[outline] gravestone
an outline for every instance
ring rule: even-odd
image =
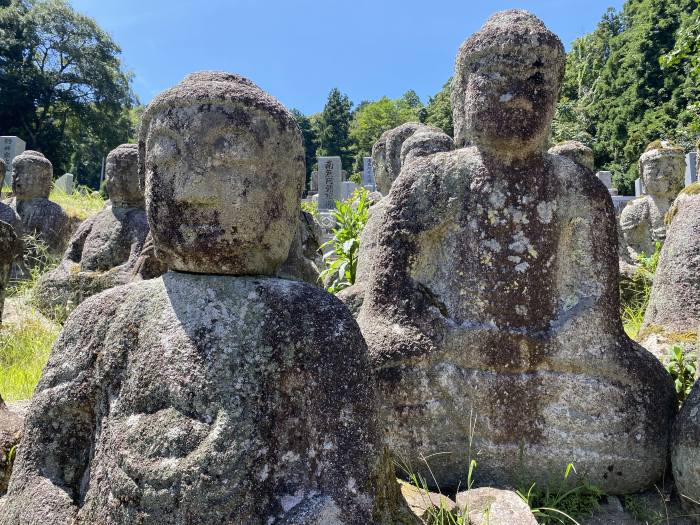
[[[311,175],[310,186],[310,194],[314,194],[318,193],[318,171],[312,171]]]
[[[330,157],[318,157],[318,209],[335,209],[335,202],[341,199],[341,184],[342,180],[341,173],[341,158],[337,156]]]
[[[697,171],[696,173],[697,165],[697,152],[693,151],[686,154],[685,184],[686,187],[695,182],[697,182]]]
[[[71,173],[66,173],[54,182],[54,187],[69,195],[71,195],[73,191],[74,177]]]
[[[355,183],[351,181],[345,181],[341,183],[341,200],[344,201],[348,200],[357,187]]]
[[[373,167],[372,161],[372,157],[363,157],[363,165],[362,186],[367,189],[370,189],[370,191],[376,191],[376,184]]]
[[[25,151],[26,143],[18,137],[14,136],[2,136],[0,139],[2,149],[1,154],[6,166],[6,171],[3,185],[8,186],[12,186],[12,162],[14,158]]]
[[[612,187],[612,173],[609,171],[599,171],[596,175],[598,179],[602,182],[609,191]]]
[[[635,180],[635,197],[638,197],[644,194],[644,189],[643,184],[641,178],[639,178]]]

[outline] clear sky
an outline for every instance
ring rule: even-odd
[[[527,9],[539,16],[560,37],[567,48],[573,39],[593,30],[607,7],[621,8],[623,0],[345,0],[71,0],[71,4],[79,11],[95,18],[122,48],[124,65],[135,74],[133,86],[141,102],[146,103],[158,92],[176,83],[190,72],[206,69],[226,70],[246,76],[288,106],[309,114],[322,110],[330,88],[337,87],[356,104],[363,100],[375,100],[385,95],[394,98],[413,88],[424,102],[439,90],[452,73],[454,57],[461,42],[480,27],[492,12],[514,7]]]

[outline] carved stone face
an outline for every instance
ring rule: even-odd
[[[138,146],[134,144],[124,144],[111,151],[107,157],[105,171],[105,178],[106,190],[114,207],[134,207],[143,208],[144,204],[143,194],[139,186],[138,175]]]
[[[459,147],[471,143],[499,152],[504,156],[525,156],[536,150],[543,149],[547,140],[562,77],[565,55],[560,40],[545,27],[539,19],[524,11],[510,10],[495,15],[476,33],[463,44],[458,54],[452,92],[453,114],[455,125],[455,142]]]
[[[32,150],[28,150],[13,159],[12,188],[13,193],[18,200],[29,200],[35,198],[48,198],[51,188],[53,175],[52,168],[52,164],[40,153]]]
[[[145,189],[148,217],[158,254],[171,269],[198,273],[229,274],[272,274],[286,258],[296,229],[299,207],[299,196],[304,177],[304,156],[298,129],[285,127],[267,110],[231,102],[219,104],[199,104],[176,107],[153,114],[145,144]]]
[[[640,158],[640,174],[646,193],[650,195],[668,196],[673,197],[683,189],[684,183],[685,161],[682,151],[678,151],[671,149],[654,149],[644,153]]]

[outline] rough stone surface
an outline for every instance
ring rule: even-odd
[[[144,113],[146,206],[156,251],[167,255],[168,264],[191,272],[168,271],[163,277],[117,287],[87,299],[70,315],[48,361],[34,395],[7,496],[0,503],[0,523],[85,524],[278,524],[387,525],[410,523],[389,458],[381,442],[374,383],[366,347],[356,322],[338,299],[309,284],[270,277],[287,254],[293,236],[303,170],[284,171],[295,162],[271,156],[297,155],[300,133],[280,104],[239,76],[214,72],[191,75],[180,86],[155,99]],[[279,247],[251,246],[255,240],[279,242],[286,249],[280,256]],[[166,151],[165,137],[173,137],[178,129],[179,148]],[[263,188],[279,208],[272,208],[262,196]],[[204,241],[188,237],[196,232],[209,234]],[[231,275],[202,274],[208,267]],[[212,184],[222,196],[205,193]],[[194,137],[201,137],[203,147],[193,147]],[[200,170],[184,174],[185,164]],[[250,246],[255,253],[247,255],[238,252]],[[198,228],[206,218],[209,229]],[[256,210],[245,198],[261,205]]]
[[[384,195],[388,194],[393,182],[398,176],[401,169],[401,153],[403,142],[417,132],[423,131],[442,132],[438,129],[418,122],[408,122],[385,132],[381,135],[378,141],[373,145],[372,152],[372,161],[374,169],[377,190]]]
[[[649,300],[640,334],[640,341],[647,347],[654,339],[661,355],[674,340],[687,340],[689,335],[695,333],[700,320],[700,183],[694,183],[680,193],[667,216],[670,220],[667,229],[666,240],[662,248]]]
[[[235,75],[196,73],[154,98],[144,114],[139,138],[141,170],[146,177],[145,194],[152,210],[149,219],[158,257],[171,269],[199,273],[226,274],[271,274],[287,258],[299,212],[299,199],[305,175],[302,140],[293,115],[276,100],[248,81]],[[263,177],[266,184],[257,183]]]
[[[676,419],[673,431],[673,440],[671,452],[672,471],[678,493],[681,495],[681,501],[685,508],[694,513],[700,513],[700,505],[693,504],[690,500],[700,503],[700,382],[696,382],[690,394],[684,403]]]
[[[287,258],[276,272],[277,277],[307,282],[319,286],[319,268],[322,263],[319,250],[322,243],[320,229],[310,214],[302,211],[299,216],[298,226]]]
[[[683,189],[684,183],[685,161],[683,150],[668,143],[657,141],[649,145],[644,154],[640,157],[639,166],[640,175],[646,194],[629,202],[620,215],[620,227],[623,235],[624,243],[621,247],[620,254],[623,263],[634,265],[638,264],[638,256],[643,253],[648,256],[654,253],[656,242],[665,240],[666,228],[664,217],[678,193]]]
[[[592,149],[580,142],[571,140],[572,141],[564,141],[553,146],[548,150],[548,154],[565,156],[577,164],[593,172],[594,168],[594,155]]]
[[[106,185],[111,205],[82,223],[72,238],[61,262],[57,268],[41,277],[35,290],[35,297],[40,310],[47,315],[71,309],[88,297],[104,290],[130,281],[149,230],[143,199],[138,182],[138,149],[136,145],[127,144],[118,147],[108,155],[106,166]]]
[[[70,234],[69,218],[59,205],[48,200],[52,178],[52,165],[40,152],[28,150],[14,158],[13,163],[12,184],[13,196],[9,203],[10,207],[15,211],[22,221],[22,235],[34,235],[47,244],[49,251],[54,254],[61,254],[65,248]]]
[[[590,172],[562,156],[544,152],[564,66],[564,46],[534,15],[516,9],[496,15],[461,47],[455,77],[465,86],[452,90],[464,98],[457,103],[453,98],[454,118],[462,137],[469,136],[475,145],[419,158],[404,167],[382,203],[384,215],[369,268],[363,305],[358,318],[376,369],[390,449],[426,479],[434,477],[441,488],[464,486],[470,447],[470,415],[476,420],[472,449],[479,452],[476,482],[488,486],[513,486],[518,473],[525,469],[534,481],[545,482],[571,461],[608,494],[624,493],[644,488],[662,475],[666,462],[670,422],[676,407],[670,376],[653,356],[626,337],[620,323],[615,218],[607,188]],[[431,472],[422,464],[421,456],[430,457]]]
[[[5,494],[12,470],[16,447],[21,441],[24,416],[12,410],[10,410],[0,396],[0,497]]]
[[[2,318],[6,289],[9,282],[10,274],[13,263],[18,256],[22,254],[22,244],[15,231],[7,222],[0,221],[0,324],[2,324]]]
[[[427,523],[431,523],[431,515],[441,510],[452,514],[457,508],[456,503],[452,500],[444,495],[427,491],[405,482],[400,482],[401,494],[412,512],[422,520]]]
[[[456,502],[458,509],[468,516],[470,525],[537,525],[537,521],[526,503],[513,491],[490,488],[485,487],[459,492],[456,497]]]

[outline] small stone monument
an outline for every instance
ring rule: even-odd
[[[341,183],[341,200],[344,201],[348,200],[352,196],[353,192],[357,189],[357,184],[351,181],[345,181]]]
[[[146,208],[157,255],[171,268],[163,277],[113,288],[86,300],[73,312],[51,354],[32,399],[8,492],[0,505],[0,523],[138,523],[158,525],[277,524],[399,525],[407,522],[399,514],[406,511],[382,441],[370,364],[361,332],[345,307],[335,297],[309,284],[271,277],[287,256],[294,234],[305,170],[302,138],[293,114],[243,76],[217,72],[199,72],[155,97],[144,111],[139,138],[140,175],[145,181]]]
[[[642,180],[639,178],[635,180],[635,197],[639,197],[643,195],[644,193],[644,189]]]
[[[313,194],[317,194],[318,192],[318,171],[312,171],[311,175],[310,188],[310,193]]]
[[[334,209],[336,201],[341,200],[341,185],[342,181],[341,172],[341,159],[338,155],[331,157],[318,157],[318,209]]]
[[[16,234],[19,237],[23,236],[21,219],[14,209],[8,205],[0,201],[0,220],[9,224],[13,227]],[[6,169],[5,161],[0,157],[0,180],[4,180]]]
[[[70,232],[68,216],[60,206],[48,199],[52,182],[52,164],[43,154],[28,149],[14,158],[13,163],[12,186],[13,196],[9,203],[21,219],[23,235],[33,235],[45,243],[52,254],[61,255],[66,246]]]
[[[124,144],[111,151],[106,159],[106,190],[110,199],[110,206],[83,222],[71,239],[62,261],[57,268],[43,275],[37,284],[34,296],[39,309],[46,315],[60,314],[68,306],[75,307],[90,296],[110,288],[127,283],[132,279],[133,270],[142,251],[149,228],[144,207],[143,191],[139,188],[138,171],[138,146],[134,144]],[[153,278],[159,276],[159,272],[141,272],[141,277]]]
[[[2,149],[1,154],[3,160],[6,166],[7,171],[3,179],[3,186],[12,186],[12,162],[14,158],[25,151],[26,143],[18,137],[14,136],[0,136],[0,144]]]
[[[457,56],[451,94],[456,149],[421,156],[403,165],[388,194],[380,203],[384,212],[371,257],[364,300],[357,320],[369,348],[377,379],[389,448],[429,484],[451,489],[466,485],[470,454],[478,454],[473,480],[477,486],[513,486],[524,472],[537,484],[557,479],[570,461],[606,494],[627,494],[649,486],[665,473],[670,429],[676,401],[671,378],[656,358],[625,335],[619,317],[618,260],[614,250],[617,234],[611,196],[591,171],[560,155],[547,154],[547,145],[567,56],[561,42],[537,17],[521,9],[497,13],[462,45]]]
[[[58,189],[67,195],[71,195],[73,192],[74,178],[73,174],[67,173],[57,179],[54,183],[54,187]]]
[[[685,158],[686,160],[686,165],[684,181],[686,187],[696,182],[697,182],[697,152],[693,151],[686,154]]]
[[[669,347],[677,343],[689,345],[695,334],[700,321],[700,183],[693,183],[680,192],[666,216],[666,238],[660,254],[643,323],[638,335],[637,340],[665,363],[668,359],[667,351]]]
[[[376,191],[376,182],[375,180],[373,166],[371,157],[363,157],[362,186],[367,189],[371,191]]]
[[[609,171],[600,171],[596,173],[596,177],[603,183],[608,190],[612,189],[612,173]]]
[[[620,215],[620,225],[624,242],[621,246],[621,258],[627,265],[638,265],[638,257],[643,253],[650,257],[654,252],[657,242],[663,242],[666,235],[666,228],[664,217],[678,193],[683,189],[684,180],[685,160],[682,149],[666,141],[655,141],[648,146],[644,154],[640,157],[639,166],[640,177],[646,194],[629,202]]]

